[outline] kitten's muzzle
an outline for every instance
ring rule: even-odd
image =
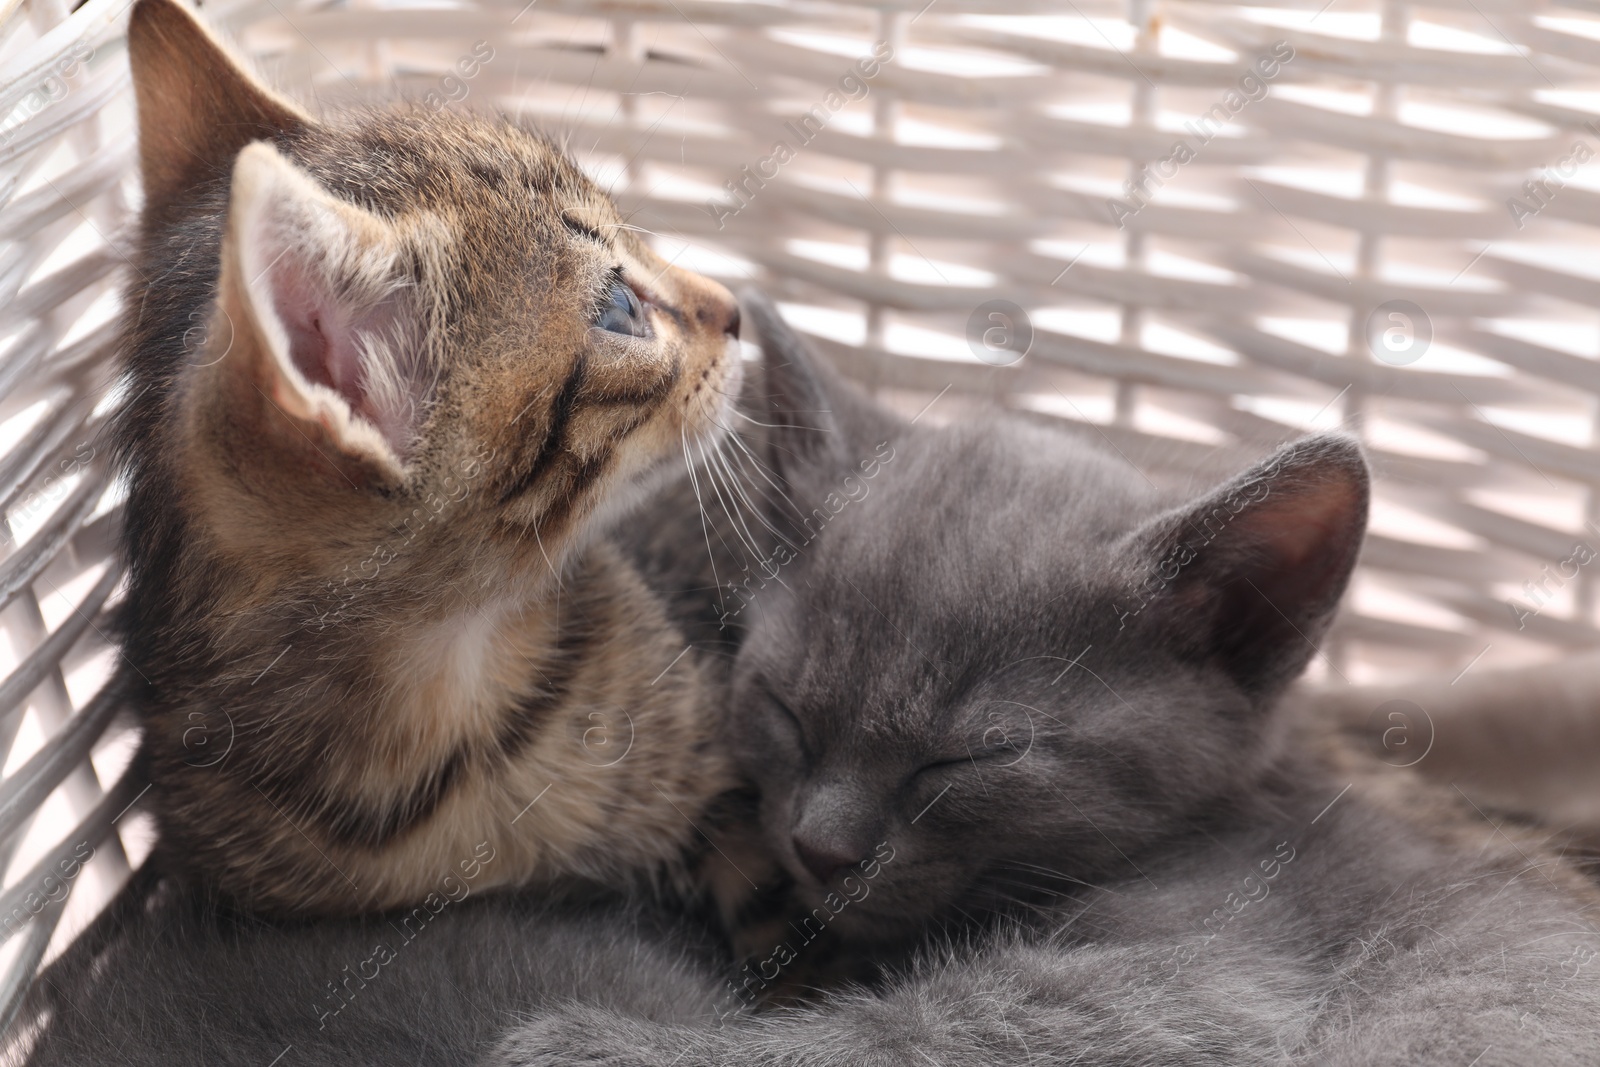
[[[814,843],[805,839],[799,832],[793,836],[793,843],[797,856],[802,864],[821,885],[826,885],[840,872],[865,860],[867,856],[847,847],[841,847],[835,842]]]
[[[881,825],[873,800],[847,785],[829,783],[814,788],[804,797],[791,830],[791,842],[797,860],[819,885],[825,885],[843,870],[869,859],[874,845],[880,838],[878,831]]]

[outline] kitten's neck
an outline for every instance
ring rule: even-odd
[[[674,862],[693,836],[692,818],[729,774],[715,745],[700,669],[638,575],[606,542],[597,542],[555,577],[477,557],[472,581],[445,581],[436,572],[395,570],[377,576],[342,619],[308,620],[306,603],[277,597],[246,614],[196,610],[188,622],[147,636],[156,663],[182,645],[210,651],[142,696],[147,758],[165,785],[158,812],[175,855],[258,907],[321,911],[393,906],[422,899],[463,862],[481,872],[474,886],[541,883],[572,876],[615,881]]]

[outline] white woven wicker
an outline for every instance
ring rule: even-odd
[[[206,6],[285,89],[332,104],[397,89],[442,107],[491,106],[545,120],[608,184],[671,258],[731,281],[752,278],[783,299],[843,369],[892,402],[945,417],[974,397],[1063,416],[1119,450],[1148,477],[1214,477],[1303,429],[1344,423],[1366,436],[1380,472],[1374,525],[1355,592],[1319,669],[1344,677],[1531,659],[1594,643],[1600,512],[1595,396],[1600,390],[1600,262],[1592,228],[1600,222],[1600,110],[1600,2],[1261,0],[1258,6],[1167,0],[886,0],[872,4],[698,0],[335,0],[233,0]],[[99,617],[119,578],[110,550],[118,511],[93,439],[109,380],[125,235],[138,200],[123,32],[128,0],[0,0],[0,633],[0,848],[1,1026],[42,958],[103,901],[145,847],[126,808],[140,789],[121,775],[131,738],[103,735],[117,708],[94,697],[113,657]],[[877,41],[894,51],[870,78],[846,80]],[[96,858],[72,879],[47,877],[90,845]],[[1026,317],[989,318],[993,300],[1018,304]]]

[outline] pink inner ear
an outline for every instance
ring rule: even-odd
[[[1328,540],[1349,523],[1350,517],[1359,506],[1359,490],[1346,479],[1334,477],[1304,488],[1292,495],[1281,494],[1274,500],[1269,499],[1250,519],[1248,526],[1254,529],[1286,567],[1304,566],[1325,549]]]
[[[307,381],[331,389],[344,399],[353,412],[376,426],[399,456],[406,457],[416,397],[391,398],[387,404],[369,390],[363,338],[381,337],[393,343],[398,314],[392,297],[359,314],[339,303],[322,278],[291,252],[280,257],[268,272],[274,310],[285,332],[292,363]],[[403,361],[409,354],[395,353]]]
[[[281,257],[270,271],[270,290],[273,295],[274,309],[287,335],[292,362],[307,381],[330,388],[342,396],[353,409],[358,409],[365,393],[362,369],[355,328],[348,315],[321,290],[304,267],[290,254]]]

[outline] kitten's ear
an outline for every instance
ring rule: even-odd
[[[313,122],[299,107],[270,91],[246,71],[208,29],[177,0],[139,0],[132,9],[128,30],[129,59],[137,100],[141,169],[147,209],[159,216],[197,184],[226,174],[236,154],[249,142],[271,138]]]
[[[1146,569],[1142,587],[1127,607],[1142,613],[1145,603],[1197,642],[1196,651],[1221,665],[1249,694],[1268,697],[1301,673],[1329,625],[1356,563],[1366,526],[1370,488],[1368,468],[1358,441],[1344,434],[1327,433],[1296,441],[1194,504],[1151,521],[1133,536]]]
[[[746,321],[754,323],[756,340],[762,350],[761,372],[755,384],[748,388],[740,404],[764,430],[766,464],[787,487],[804,481],[807,474],[821,472],[829,475],[854,467],[902,427],[904,422],[844,381],[823,359],[813,353],[764,294],[749,288],[740,295]]]
[[[411,279],[412,267],[395,224],[334,197],[267,143],[246,146],[235,163],[218,301],[228,323],[214,332],[227,351],[209,354],[197,385],[198,400],[227,425],[240,451],[315,469],[358,485],[398,480],[412,449],[427,401],[423,356],[426,328],[424,303]]]

